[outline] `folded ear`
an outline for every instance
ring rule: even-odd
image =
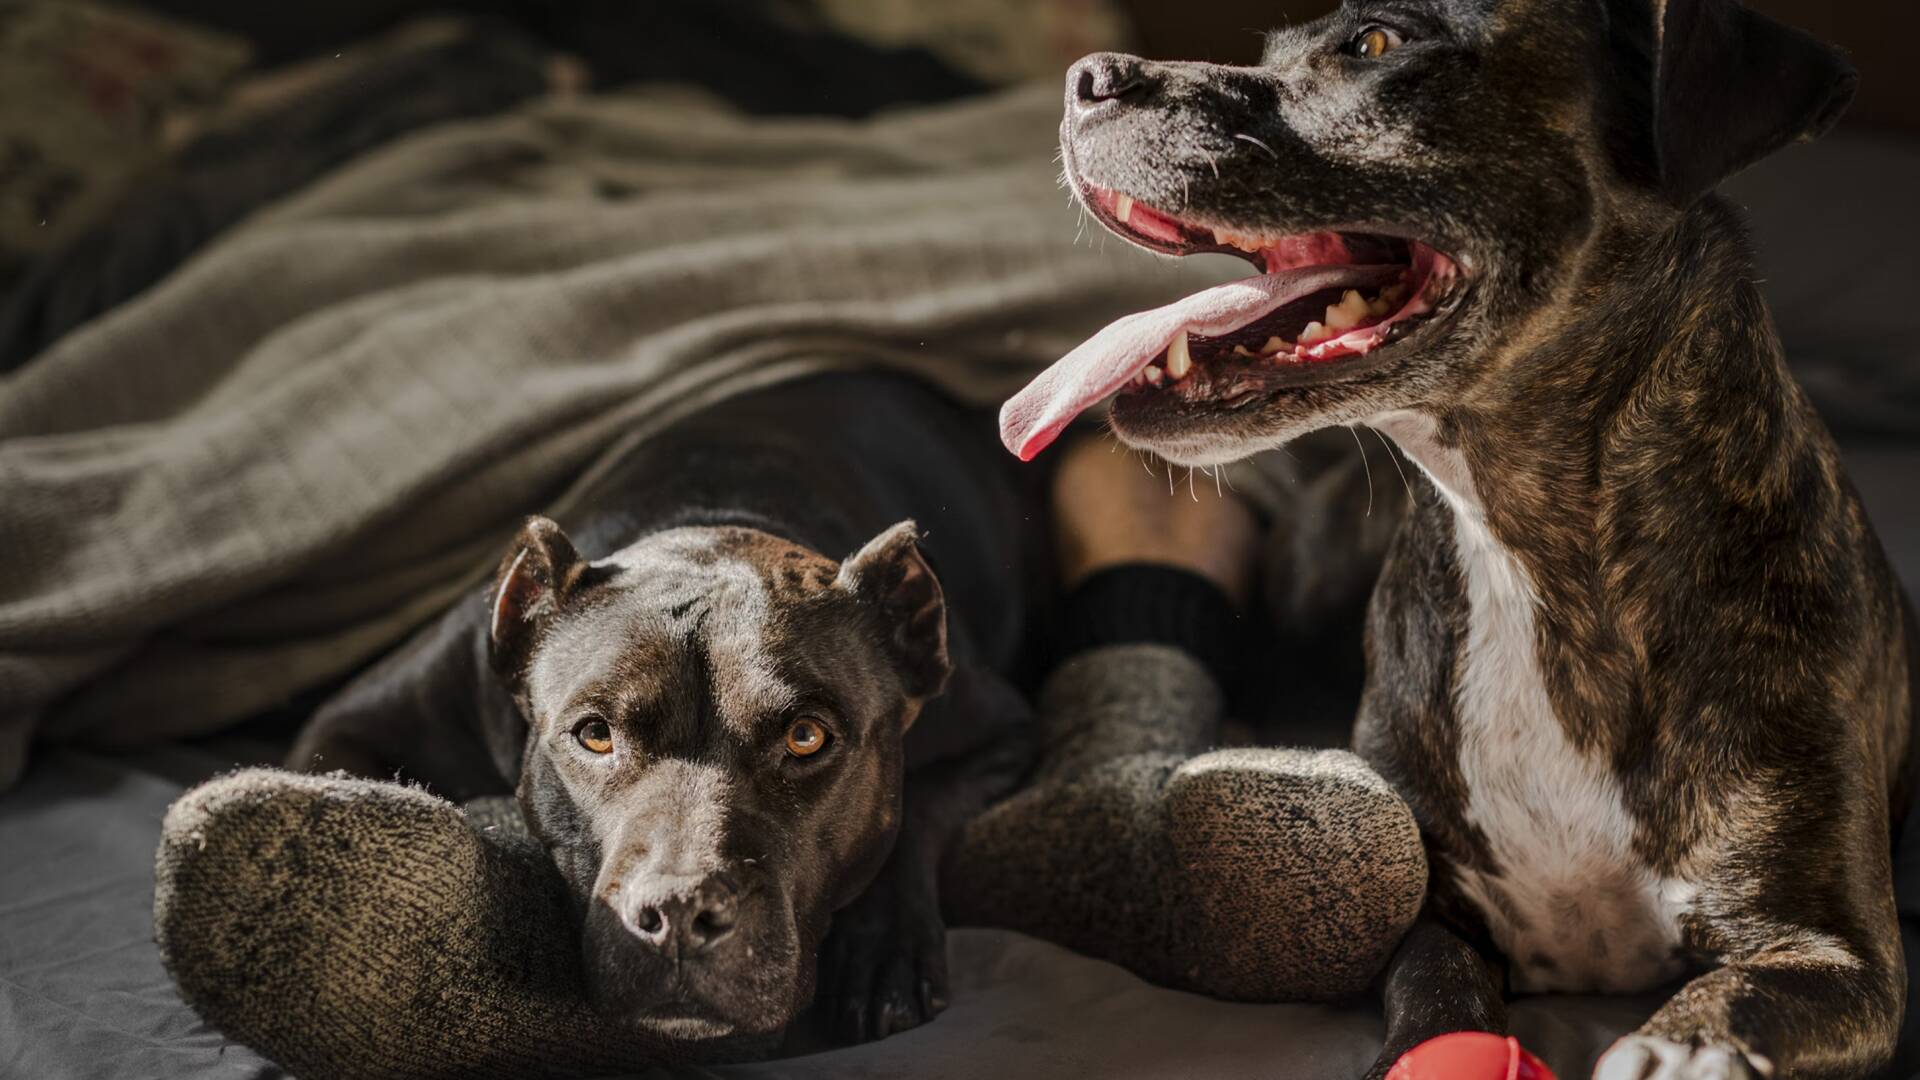
[[[1751,11],[1736,0],[1642,0],[1651,4],[1654,27],[1653,145],[1661,188],[1676,205],[1687,205],[1726,178],[1792,142],[1815,138],[1834,124],[1853,98],[1858,76],[1839,51],[1806,34]]]
[[[901,672],[909,695],[921,702],[942,692],[951,671],[947,642],[946,613],[942,588],[917,545],[917,528],[912,521],[902,521],[880,534],[841,564],[835,586],[852,594],[856,600],[876,613],[885,632],[891,658]]]
[[[528,517],[497,570],[490,599],[489,658],[491,666],[517,695],[540,630],[573,589],[586,565],[560,527],[547,517]]]

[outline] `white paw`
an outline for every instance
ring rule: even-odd
[[[1629,1035],[1617,1041],[1601,1058],[1595,1067],[1594,1080],[1763,1080],[1773,1074],[1772,1064],[1766,1057],[1723,1045],[1690,1045],[1645,1035]]]

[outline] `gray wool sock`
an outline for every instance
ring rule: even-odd
[[[474,823],[456,806],[417,789],[376,781],[252,768],[207,782],[181,796],[165,817],[156,868],[155,930],[162,957],[189,1004],[229,1036],[261,1051],[305,1079],[575,1076],[638,1071],[674,1061],[735,1059],[760,1048],[736,1041],[690,1046],[600,1019],[585,1003],[580,981],[580,949],[561,884],[540,847],[499,807],[477,808]]]
[[[944,892],[956,921],[1013,928],[1122,965],[1152,982],[1230,999],[1260,1001],[1325,1000],[1364,990],[1416,916],[1424,896],[1428,868],[1412,812],[1375,773],[1349,752],[1244,748],[1203,751],[1214,742],[1220,717],[1220,693],[1205,669],[1181,651],[1157,645],[1124,645],[1083,652],[1053,673],[1041,697],[1046,749],[1034,781],[969,824],[946,866]]]

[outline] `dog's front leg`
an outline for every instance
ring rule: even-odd
[[[1786,935],[1776,944],[1730,962],[1691,981],[1638,1031],[1617,1042],[1596,1065],[1595,1080],[1789,1080],[1859,1080],[1885,1065],[1893,1053],[1905,996],[1896,932],[1890,917],[1883,929],[1892,948],[1853,947],[1812,931]]]
[[[1403,1054],[1432,1037],[1455,1031],[1505,1032],[1506,1012],[1502,990],[1503,978],[1496,964],[1428,913],[1420,918],[1399,945],[1384,974],[1382,995],[1388,1028],[1381,1053],[1366,1080],[1380,1080]]]
[[[1030,765],[1033,756],[1031,707],[1018,693],[996,676],[963,667],[956,674],[945,695],[929,705],[918,725],[941,725],[962,735],[962,747],[907,773],[902,824],[894,849],[871,886],[837,915],[822,951],[820,1001],[838,1037],[853,1043],[906,1030],[932,1019],[946,1007],[949,995],[945,947],[946,927],[939,903],[938,874],[950,841],[965,823],[1012,789]]]

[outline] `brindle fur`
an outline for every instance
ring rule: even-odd
[[[1263,64],[1249,69],[1092,56],[1070,73],[1063,142],[1070,181],[1099,184],[1198,224],[1274,233],[1335,229],[1412,236],[1455,256],[1468,271],[1465,295],[1401,342],[1360,360],[1269,374],[1263,397],[1235,408],[1182,388],[1122,395],[1111,416],[1121,438],[1190,465],[1232,460],[1332,424],[1375,423],[1425,469],[1369,605],[1367,680],[1355,745],[1415,807],[1435,865],[1429,911],[1384,976],[1389,1029],[1376,1077],[1404,1050],[1446,1029],[1502,1026],[1501,989],[1515,960],[1549,971],[1554,956],[1501,956],[1488,925],[1525,916],[1501,898],[1531,867],[1501,864],[1481,823],[1468,819],[1460,691],[1470,624],[1458,492],[1470,491],[1492,539],[1532,582],[1532,657],[1551,711],[1519,722],[1558,726],[1567,750],[1615,782],[1636,869],[1693,889],[1676,920],[1679,956],[1693,976],[1602,1071],[1605,1076],[1865,1077],[1891,1057],[1906,990],[1891,888],[1890,833],[1912,793],[1914,622],[1823,425],[1787,371],[1737,214],[1709,190],[1722,176],[1830,125],[1852,92],[1852,73],[1822,45],[1720,0],[1351,0],[1327,19],[1273,33]],[[1375,22],[1403,31],[1407,44],[1373,61],[1343,48]],[[1467,873],[1492,883],[1485,908],[1461,887]],[[1639,1061],[1635,1047],[1675,1047],[1680,1059]]]

